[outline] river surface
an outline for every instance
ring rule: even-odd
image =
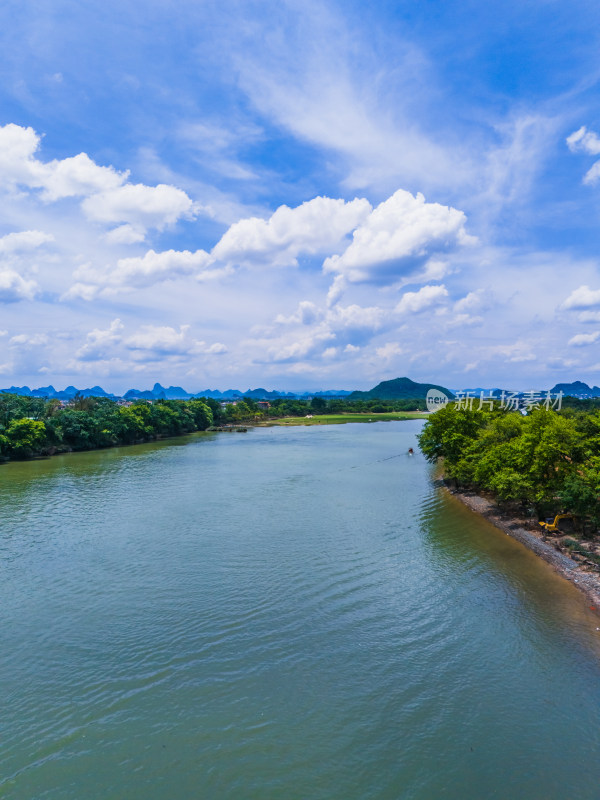
[[[316,427],[254,429],[245,434],[205,434],[136,447],[72,455],[0,466],[0,797],[15,800],[226,800],[417,800],[497,798],[515,800],[599,800],[600,787],[600,621],[581,594],[531,553],[434,486],[432,471],[419,453],[408,455],[421,421]]]

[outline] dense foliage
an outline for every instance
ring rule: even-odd
[[[314,396],[311,401],[300,400],[280,399],[272,401],[269,416],[301,416],[309,414],[372,413],[382,413],[398,411],[414,411],[427,409],[425,399],[406,399],[384,400],[375,398],[364,400],[351,400],[347,398],[333,398],[329,399],[319,396]]]
[[[222,407],[218,401],[207,399],[203,400],[210,404],[214,414],[215,424],[219,424],[260,419],[262,417],[280,418],[285,417],[303,417],[309,415],[355,413],[382,413],[398,411],[409,411],[424,410],[426,406],[425,399],[382,400],[352,401],[346,398],[325,398],[321,396],[315,396],[310,400],[287,398],[280,398],[270,401],[268,409],[262,409],[257,401],[247,397],[235,404],[231,403]]]
[[[558,412],[541,408],[532,410],[526,417],[517,412],[457,410],[454,404],[448,404],[428,419],[419,437],[419,444],[427,459],[433,462],[443,457],[445,474],[459,485],[492,492],[502,501],[516,501],[534,509],[540,517],[563,510],[588,520],[596,527],[600,521],[600,411],[568,408]]]
[[[100,398],[77,398],[64,408],[59,401],[4,394],[0,394],[0,458],[25,458],[62,452],[137,443],[165,436],[172,436],[208,429],[213,423],[213,413],[208,404],[201,400],[180,401],[162,400],[151,404],[142,401],[128,405],[120,405],[111,400]]]
[[[55,399],[36,398],[0,392],[0,459],[28,458],[75,450],[92,449],[148,441],[159,437],[180,435],[223,425],[234,425],[267,417],[301,416],[331,413],[353,412],[376,413],[390,411],[413,410],[424,407],[424,401],[411,400],[355,402],[344,400],[315,397],[310,401],[284,398],[273,401],[269,408],[261,408],[258,402],[249,397],[224,405],[211,398],[184,400],[140,400],[126,404],[120,404],[110,399],[78,396],[66,405]]]

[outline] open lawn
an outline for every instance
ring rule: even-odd
[[[422,412],[389,412],[385,413],[353,413],[331,414],[315,415],[311,417],[284,417],[277,419],[272,419],[258,424],[267,425],[319,425],[353,423],[357,422],[364,423],[383,421],[394,421],[414,419],[425,419],[428,415]]]

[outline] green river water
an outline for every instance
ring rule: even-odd
[[[536,557],[433,485],[432,471],[418,452],[408,457],[421,421],[252,430],[245,434],[205,434],[136,447],[72,455],[0,466],[0,797],[15,800],[189,800],[289,800],[448,799],[600,800],[600,621],[581,594]]]

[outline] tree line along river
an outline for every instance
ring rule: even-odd
[[[421,421],[251,430],[245,435],[204,434],[139,446],[68,455],[0,466],[0,696],[0,797],[19,800],[195,798],[261,800],[321,798],[325,800],[504,798],[597,800],[600,795],[600,623],[578,592],[535,556],[436,488],[415,440]]]

